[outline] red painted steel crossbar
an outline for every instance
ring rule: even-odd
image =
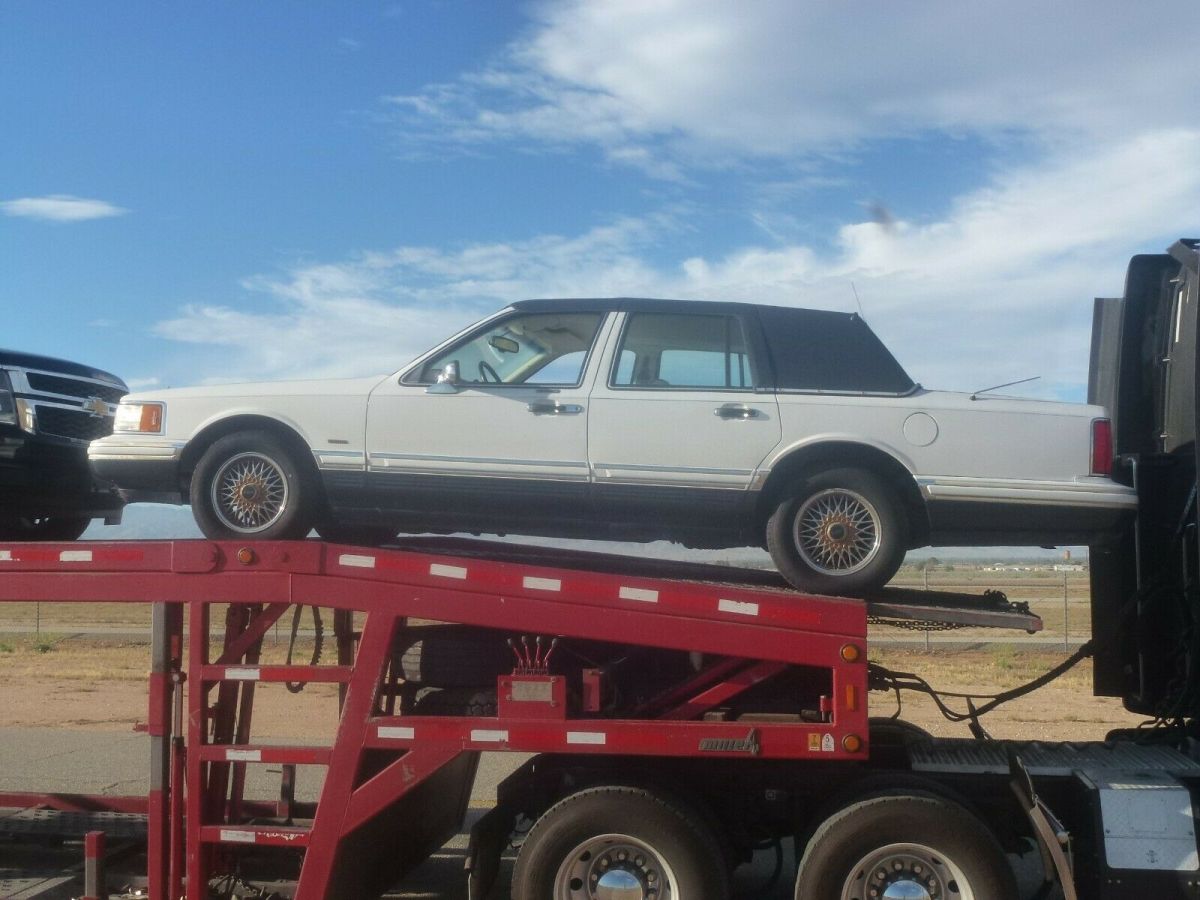
[[[481,750],[641,756],[833,760],[864,759],[867,754],[866,610],[862,602],[736,586],[448,555],[303,542],[231,543],[166,541],[146,542],[0,545],[3,600],[156,603],[188,614],[174,616],[163,629],[165,664],[152,672],[149,726],[151,736],[172,742],[164,784],[146,800],[150,823],[150,896],[154,900],[206,898],[208,880],[240,846],[302,848],[303,861],[295,896],[300,900],[321,900],[340,895],[337,880],[351,836],[448,771],[472,774],[474,755]],[[411,617],[495,630],[505,635],[534,634],[700,653],[711,662],[623,718],[560,709],[555,716],[429,716],[385,714],[396,636]],[[249,726],[258,683],[334,682],[340,686],[339,726],[332,745],[296,747],[254,744]],[[829,694],[821,697],[824,721],[723,721],[705,714],[794,666],[825,673]],[[326,775],[311,826],[247,821],[264,810],[242,798],[246,765],[323,765]],[[335,610],[338,661],[329,665],[262,665],[258,659],[263,635],[295,604]],[[223,645],[210,655],[212,605],[227,604]]]

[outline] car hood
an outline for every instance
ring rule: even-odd
[[[126,390],[126,384],[118,377],[110,373],[85,365],[57,358],[4,349],[0,349],[0,368],[6,365],[86,378],[110,383],[115,386]]]
[[[227,384],[157,390],[134,393],[127,396],[125,402],[161,401],[169,403],[175,400],[234,400],[242,398],[289,397],[306,396],[317,397],[364,396],[389,375],[361,378],[306,380]]]

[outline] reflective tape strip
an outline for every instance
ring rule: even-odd
[[[220,840],[224,842],[241,843],[256,843],[256,836],[254,832],[230,829],[220,829]]]
[[[470,732],[470,739],[472,742],[485,743],[498,743],[508,741],[508,730],[485,730],[477,729]]]
[[[258,668],[227,668],[224,676],[226,680],[241,681],[258,681],[261,677],[261,670]]]
[[[91,550],[72,550],[70,551],[63,551],[59,553],[59,562],[91,562],[94,558]]]
[[[759,604],[752,602],[745,602],[723,599],[719,599],[718,604],[719,611],[743,615],[754,616],[759,616]]]
[[[376,561],[374,556],[368,556],[349,554],[342,554],[339,558],[339,564],[345,567],[370,568],[375,568]]]
[[[566,734],[566,742],[570,745],[602,745],[606,744],[606,733],[602,732],[568,731]]]
[[[621,599],[644,602],[657,603],[659,598],[659,592],[656,590],[621,586],[619,590],[619,596]]]
[[[530,590],[551,591],[557,592],[561,590],[561,581],[558,579],[535,577],[528,576],[523,578],[523,587]]]
[[[0,561],[12,561],[12,551],[8,550],[0,550]]]
[[[467,578],[468,570],[464,567],[439,564],[430,564],[429,571],[430,575],[438,576],[462,580]]]
[[[377,730],[377,736],[381,739],[390,739],[411,740],[415,739],[415,727],[386,726],[379,726]]]
[[[225,755],[226,761],[261,762],[262,755],[260,750],[243,750],[227,749]]]

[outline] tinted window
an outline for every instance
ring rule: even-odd
[[[731,316],[634,313],[629,316],[622,338],[613,385],[624,387],[749,389],[754,384],[748,351],[740,321]]]
[[[428,362],[422,370],[421,382],[433,382],[448,362],[458,362],[461,383],[540,384],[557,384],[572,385],[580,382],[587,355],[600,325],[602,314],[597,312],[518,315],[504,319],[477,333]]]
[[[880,340],[859,316],[843,313],[764,306],[758,310],[774,368],[778,388],[786,390],[823,390],[840,392],[905,393],[914,388],[914,383]]]

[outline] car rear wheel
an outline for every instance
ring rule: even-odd
[[[279,439],[266,431],[246,431],[228,435],[214,442],[201,457],[191,480],[190,495],[194,518],[206,536],[215,539],[250,538],[268,540],[303,539],[312,528],[314,499],[311,479]]]
[[[781,574],[797,589],[819,593],[857,593],[881,587],[894,575],[905,555],[904,519],[894,494],[879,477],[860,469],[828,469],[806,479],[799,487],[784,497],[768,520],[766,532],[768,550]]]

